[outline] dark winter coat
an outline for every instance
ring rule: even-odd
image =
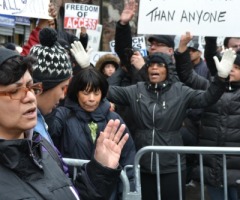
[[[89,163],[82,167],[81,172],[77,176],[75,184],[75,188],[70,180],[58,164],[62,161],[57,159],[59,154],[53,155],[54,149],[49,142],[47,146],[42,140],[42,138],[36,131],[33,135],[33,139],[28,139],[6,140],[0,139],[0,199],[5,200],[22,199],[57,200],[76,200],[79,192],[81,200],[97,199],[102,200],[107,200],[116,183],[116,179],[119,177],[121,169],[115,170],[104,168],[94,160],[90,161]]]
[[[129,105],[134,115],[134,120],[138,128],[135,133],[135,143],[137,150],[143,147],[151,145],[156,146],[160,145],[177,146],[183,145],[181,136],[179,130],[186,115],[186,110],[189,108],[197,108],[206,107],[214,103],[219,99],[223,92],[225,87],[225,83],[217,77],[207,92],[193,90],[180,82],[171,83],[168,80],[158,85],[157,89],[146,82],[140,82],[135,85],[124,87],[110,86],[109,92],[107,97],[110,101],[122,105]],[[169,153],[160,154],[160,159],[161,173],[169,173],[177,171],[177,159],[175,154]],[[141,160],[141,169],[151,173],[155,173],[155,159],[153,154],[144,156]],[[178,55],[175,59],[181,59],[183,55]],[[182,163],[184,166],[184,160],[182,157]],[[188,65],[192,63],[184,63]]]
[[[202,112],[199,140],[199,146],[236,147],[240,147],[240,82],[229,83],[220,99],[213,105],[205,109],[203,113]],[[204,168],[204,181],[208,184],[215,186],[219,186],[223,185],[223,162],[222,155],[205,155],[203,160]],[[181,81],[195,89],[200,89],[205,90],[209,87],[210,83],[208,80],[198,75],[194,72],[190,66],[188,68],[187,66],[183,67],[179,64],[177,69]],[[227,169],[228,185],[236,185],[236,180],[240,180],[240,156],[233,155],[227,157]],[[199,180],[200,168],[198,166],[194,171],[193,177]],[[185,57],[186,61],[189,57]]]
[[[61,151],[64,157],[74,158],[81,159],[85,159],[89,160],[93,157],[95,148],[95,142],[93,142],[88,124],[93,121],[98,124],[97,135],[97,139],[101,131],[103,131],[107,124],[110,119],[120,119],[121,123],[124,123],[121,118],[118,114],[109,110],[110,106],[109,102],[105,100],[102,101],[99,106],[95,111],[89,113],[83,110],[78,104],[74,102],[69,99],[66,99],[64,107],[58,107],[56,110],[55,115],[51,124],[49,124],[49,132],[54,142]],[[133,164],[133,160],[135,155],[135,149],[133,141],[131,137],[130,137],[123,149],[120,160],[120,164],[123,166],[130,164]],[[125,129],[125,133],[127,133],[129,129]]]
[[[93,121],[98,125],[96,141],[101,131],[103,131],[107,124],[110,119],[119,119],[121,124],[124,123],[121,117],[116,113],[110,111],[110,103],[106,100],[102,100],[98,108],[94,111],[89,113],[85,111],[76,103],[67,98],[64,107],[58,107],[55,112],[55,114],[52,118],[51,123],[47,125],[49,125],[49,132],[52,138],[55,145],[57,146],[64,157],[79,159],[90,160],[94,155],[95,148],[96,142],[93,142],[88,124]],[[123,167],[127,165],[133,165],[136,151],[134,143],[131,136],[130,136],[122,151],[119,163]],[[133,171],[128,169],[128,176],[131,182],[133,182]],[[125,133],[129,133],[128,129],[126,128]],[[120,194],[122,192],[119,187]]]

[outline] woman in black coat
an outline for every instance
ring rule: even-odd
[[[159,146],[159,145],[178,146],[183,145],[181,135],[179,131],[186,116],[186,110],[190,108],[204,108],[216,102],[221,96],[225,88],[225,79],[228,75],[231,68],[231,65],[234,59],[234,52],[229,50],[225,53],[230,57],[226,58],[231,64],[219,67],[219,76],[216,77],[207,91],[194,90],[179,82],[172,82],[168,75],[168,67],[166,55],[162,53],[157,53],[150,56],[147,65],[147,73],[149,78],[149,82],[139,82],[135,85],[126,87],[110,86],[107,97],[111,102],[130,107],[134,117],[133,119],[137,128],[134,139],[137,150],[148,145]],[[178,192],[178,188],[177,159],[175,155],[171,153],[160,154],[161,188],[162,199],[167,200],[179,199]],[[154,154],[150,153],[142,157],[141,162],[141,181],[142,195],[143,199],[157,199],[156,172],[156,160]],[[174,58],[183,64],[181,65],[191,65],[191,60],[183,60],[188,53],[187,51],[182,53],[176,52]],[[183,176],[182,185],[185,185],[185,178],[184,174],[185,168],[185,161],[182,157],[182,162]]]

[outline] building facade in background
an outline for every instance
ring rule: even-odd
[[[100,6],[100,10],[99,23],[103,25],[102,32],[102,37],[100,43],[100,51],[110,51],[109,42],[114,40],[116,22],[119,20],[121,11],[122,11],[124,4],[124,0],[82,0],[52,0],[52,2],[56,7],[58,14],[59,12],[57,22],[58,20],[58,28],[63,30],[64,6],[65,3],[77,3],[97,5]],[[13,42],[21,47],[28,38],[32,28],[36,24],[36,19],[32,19],[21,17],[8,16],[4,15],[0,15],[0,44],[4,44],[8,42]],[[133,35],[137,34],[136,33],[137,28],[137,16],[131,24]],[[75,31],[70,30],[73,32]]]

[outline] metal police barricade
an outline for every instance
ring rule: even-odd
[[[181,155],[192,154],[199,154],[200,176],[200,180],[201,200],[205,200],[204,191],[204,187],[203,164],[203,154],[218,154],[222,155],[223,159],[223,172],[224,200],[228,200],[227,181],[227,172],[226,159],[226,155],[236,154],[240,154],[240,148],[236,147],[206,147],[174,146],[148,146],[139,150],[136,155],[134,161],[134,166],[126,166],[122,172],[120,177],[123,184],[123,196],[122,200],[141,200],[141,192],[140,169],[140,160],[143,155],[147,153],[156,152],[156,176],[157,182],[158,200],[161,200],[160,174],[160,168],[158,160],[162,158],[159,155],[159,153],[176,153],[178,165],[178,178],[179,192],[180,196],[179,199],[182,200],[182,193],[181,172]],[[74,167],[73,178],[75,178],[77,173],[77,167],[82,165],[90,161],[84,160],[64,158],[65,163],[69,165]],[[129,167],[133,167],[134,171],[134,175],[135,185],[134,191],[130,191],[130,184],[126,172],[127,168],[131,168]]]
[[[140,200],[141,198],[140,193],[138,194],[135,192],[130,192],[130,183],[128,179],[126,171],[128,168],[132,168],[134,166],[127,165],[122,171],[120,175],[120,178],[123,184],[122,200]],[[63,160],[68,166],[72,166],[73,168],[73,180],[75,180],[77,175],[77,168],[90,161],[88,160],[77,159],[67,158],[63,158]]]
[[[127,195],[131,195],[131,193],[133,193],[140,198],[135,198],[136,200],[140,200],[141,198],[141,193],[140,170],[140,160],[143,155],[147,153],[155,152],[156,154],[156,176],[157,182],[158,200],[161,200],[160,174],[160,168],[158,160],[162,158],[159,155],[159,153],[176,153],[178,165],[178,180],[179,192],[180,196],[179,199],[182,200],[182,193],[181,170],[181,153],[182,155],[191,154],[199,154],[200,176],[201,199],[201,200],[205,200],[204,193],[204,187],[203,164],[203,154],[221,154],[223,158],[223,174],[224,200],[228,200],[227,181],[227,172],[226,159],[226,155],[236,154],[240,154],[240,148],[236,147],[203,147],[197,146],[199,147],[181,146],[146,146],[148,147],[144,147],[138,151],[135,157],[134,164],[135,192],[131,192]]]

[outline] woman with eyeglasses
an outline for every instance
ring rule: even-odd
[[[36,199],[43,200],[47,199],[70,200],[91,200],[99,199],[104,200],[108,199],[116,184],[121,171],[119,164],[119,160],[122,149],[128,138],[128,134],[122,135],[126,125],[119,126],[119,120],[110,120],[106,127],[97,140],[96,145],[96,150],[92,159],[89,163],[83,166],[77,176],[76,180],[73,184],[67,175],[67,169],[58,155],[57,150],[39,133],[33,130],[37,122],[37,97],[41,96],[44,92],[46,85],[39,83],[34,83],[32,76],[32,68],[36,67],[34,58],[30,57],[23,57],[11,50],[0,48],[0,186],[0,199]],[[50,111],[47,107],[41,107],[41,112]]]
[[[182,123],[186,116],[186,110],[190,108],[204,108],[216,102],[224,92],[225,84],[224,80],[228,75],[231,68],[231,64],[227,65],[222,64],[218,71],[218,75],[212,83],[207,91],[194,90],[186,86],[180,82],[171,82],[168,72],[167,56],[162,53],[156,53],[149,56],[147,63],[147,72],[149,80],[146,82],[139,82],[135,85],[126,87],[110,86],[107,97],[110,101],[121,105],[125,105],[130,107],[134,117],[133,120],[137,128],[134,139],[137,151],[146,146],[183,146],[180,130]],[[179,200],[177,164],[177,156],[173,153],[159,153],[161,196],[163,200]],[[141,167],[141,177],[142,199],[145,200],[149,199],[153,200],[157,199],[156,164],[156,153],[150,153],[144,155],[141,159],[140,163]],[[182,61],[183,65],[191,65],[191,61],[186,59],[187,52],[181,54],[176,51],[174,59]],[[235,53],[230,50],[226,52],[226,57],[220,62],[224,64],[224,59],[229,61],[229,63],[233,63],[235,57]],[[182,179],[182,186],[185,186],[185,159],[182,155],[181,159]],[[182,187],[183,200],[185,195],[184,187]]]

